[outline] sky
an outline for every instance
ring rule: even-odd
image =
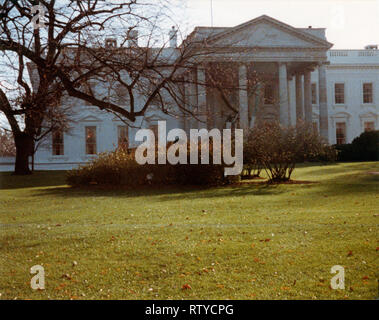
[[[328,41],[334,44],[333,49],[362,49],[369,44],[379,44],[379,0],[213,0],[213,16],[214,26],[219,27],[223,26],[232,27],[253,19],[264,14],[295,27],[305,28],[309,26],[321,28],[326,28],[326,34]],[[191,27],[200,26],[211,26],[211,0],[186,0],[188,8],[187,13]]]

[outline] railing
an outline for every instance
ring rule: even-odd
[[[347,51],[330,51],[330,56],[333,57],[348,56],[349,52]]]
[[[358,53],[358,56],[378,56],[378,50],[364,50],[366,51],[362,51]]]
[[[332,50],[330,51],[329,52],[329,56],[332,57],[374,57],[379,56],[379,50]]]

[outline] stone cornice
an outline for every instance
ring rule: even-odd
[[[364,64],[331,64],[326,67],[329,69],[379,69],[379,64],[372,65]]]
[[[221,52],[229,52],[252,51],[258,51],[263,52],[261,51],[277,52],[281,51],[296,52],[300,51],[313,52],[326,52],[324,48],[316,47],[285,47],[281,46],[273,47],[267,47],[253,46],[249,47],[245,46],[224,46],[206,47],[198,45],[193,47],[195,48],[206,51],[211,51],[212,53],[216,51]]]

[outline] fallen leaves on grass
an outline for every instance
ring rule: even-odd
[[[260,260],[259,258],[254,258],[254,262],[262,264],[265,264],[265,262]]]
[[[62,283],[58,285],[55,289],[55,290],[59,290],[57,291],[64,289],[62,288],[66,287],[67,284],[66,283]]]
[[[185,284],[182,286],[182,290],[191,290],[192,288],[189,284]]]

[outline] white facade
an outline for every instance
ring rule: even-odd
[[[379,50],[330,50],[328,53],[330,64],[326,66],[327,84],[327,93],[329,124],[329,144],[336,144],[336,123],[346,123],[346,143],[351,143],[353,139],[365,131],[365,125],[373,124],[375,131],[379,129],[378,121],[379,111]],[[312,103],[312,121],[319,129],[319,103],[318,72],[316,69],[311,75],[311,80],[312,84],[316,89],[315,103]],[[291,118],[296,119],[295,107],[296,95],[295,80],[290,80],[291,92],[290,102],[292,106],[291,110],[293,111]],[[344,103],[336,103],[335,98],[335,88],[336,84],[344,84]],[[363,88],[364,84],[372,84],[372,102],[364,103]]]
[[[350,142],[367,128],[378,129],[379,87],[379,50],[330,50],[331,45],[325,40],[325,29],[303,29],[290,27],[267,16],[263,16],[235,28],[196,28],[189,38],[209,38],[220,51],[211,56],[207,55],[201,63],[219,62],[226,57],[234,59],[237,66],[241,86],[247,83],[248,71],[253,68],[271,79],[278,101],[277,105],[268,106],[261,115],[262,119],[269,118],[271,113],[284,124],[294,124],[300,118],[313,122],[323,135],[327,135],[330,144],[337,144],[337,128],[339,132],[339,142]],[[82,106],[80,102],[75,108],[77,112],[71,125],[71,131],[64,133],[62,150],[53,150],[51,137],[37,149],[35,159],[36,169],[67,169],[90,160],[94,155],[86,154],[90,151],[86,145],[86,135],[94,128],[96,134],[92,141],[96,153],[114,150],[118,145],[120,127],[126,124],[114,116],[100,111],[95,107]],[[146,115],[128,126],[128,139],[129,147],[135,147],[135,132],[140,128],[149,128],[160,120],[167,120],[167,129],[180,128],[186,129],[201,127],[201,123],[194,123],[192,119],[168,116],[157,110],[150,110]],[[252,127],[260,113],[252,112],[254,104],[242,90],[239,96],[239,121],[242,128]],[[206,106],[216,108],[218,100],[201,87],[187,89],[198,94],[196,101],[200,111]],[[208,116],[208,127],[216,123],[216,115]],[[205,74],[199,66],[197,77],[205,78]],[[244,51],[237,54],[236,50],[243,47]],[[312,93],[311,88],[316,88],[316,93]],[[312,95],[317,99],[311,103]],[[336,86],[338,98],[336,103]]]
[[[350,143],[353,139],[361,134],[365,129],[365,125],[373,123],[376,130],[379,129],[378,123],[379,107],[379,50],[333,50],[329,52],[330,65],[327,68],[328,108],[329,112],[329,124],[331,129],[329,132],[329,142],[333,144],[337,143],[336,138],[336,123],[346,123],[346,143]],[[344,103],[340,104],[336,103],[335,98],[335,84],[344,84]],[[372,84],[372,98],[371,102],[364,102],[363,91],[364,84]],[[316,104],[313,109],[316,115],[318,109]],[[317,76],[312,77],[316,83]]]

